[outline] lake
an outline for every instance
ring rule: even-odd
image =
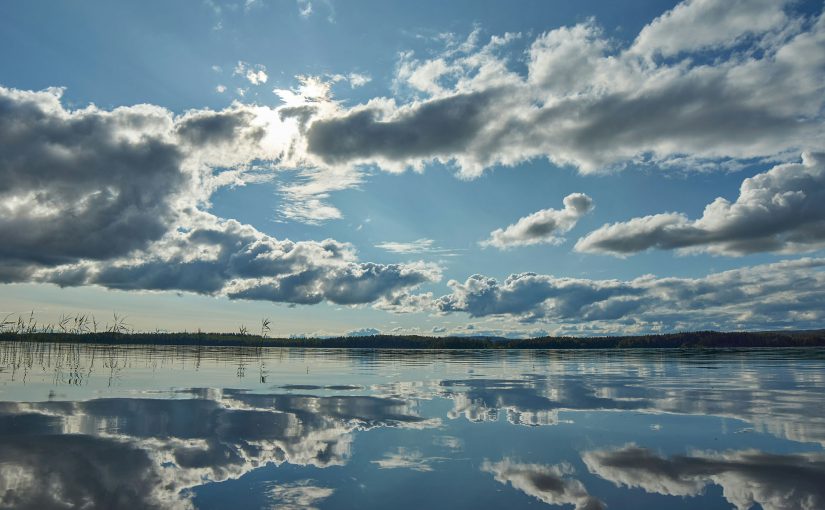
[[[422,351],[167,347],[5,342],[0,345],[0,505],[4,508],[290,508],[419,509],[423,508],[712,509],[825,509],[825,350],[801,349],[682,351]]]

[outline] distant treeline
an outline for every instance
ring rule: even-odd
[[[131,333],[113,332],[83,333],[0,332],[0,341],[62,342],[105,344],[156,345],[247,346],[274,347],[394,349],[622,349],[645,348],[745,348],[768,347],[825,347],[825,330],[762,332],[726,332],[704,331],[656,335],[596,337],[542,337],[526,339],[509,339],[497,337],[439,337],[408,335],[387,335],[322,338],[274,338],[238,333]]]

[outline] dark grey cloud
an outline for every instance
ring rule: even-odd
[[[581,252],[606,253],[621,256],[649,249],[685,249],[730,255],[741,255],[763,251],[784,252],[811,251],[825,246],[825,153],[804,153],[801,164],[790,163],[778,165],[767,171],[743,180],[738,198],[733,202],[720,197],[707,205],[701,218],[692,221],[682,214],[664,213],[606,225],[586,235],[577,242],[576,250]]]
[[[158,108],[143,106],[116,109],[110,112],[88,109],[70,113],[63,109],[57,92],[25,92],[0,87],[0,235],[0,257],[4,264],[29,264],[50,266],[84,259],[103,260],[144,248],[166,233],[176,214],[176,198],[190,177],[181,169],[184,153],[167,137],[170,124],[168,113]]]
[[[421,284],[440,278],[440,268],[431,264],[381,264],[356,262],[353,247],[333,240],[293,242],[277,240],[235,220],[222,221],[204,214],[198,226],[186,232],[176,232],[158,243],[141,259],[82,264],[41,273],[41,280],[65,286],[95,285],[124,290],[176,290],[207,294],[221,294],[233,299],[263,300],[300,304],[314,304],[324,301],[348,305],[371,303],[383,298],[389,299]]]
[[[138,509],[187,508],[186,504],[173,493],[169,494],[162,490],[165,482],[158,466],[154,465],[146,451],[131,444],[111,439],[72,434],[64,435],[24,436],[3,436],[0,440],[0,461],[7,476],[0,476],[0,508],[43,510],[70,508],[107,509]]]
[[[307,147],[309,152],[318,156],[328,163],[337,163],[378,158],[393,160],[420,158],[430,159],[439,156],[447,156],[467,150],[481,129],[492,120],[489,106],[498,92],[491,90],[477,93],[459,94],[446,98],[432,100],[389,119],[382,118],[381,112],[373,109],[357,110],[342,117],[319,120],[311,125],[307,133]]]
[[[572,466],[566,463],[555,465],[547,465],[523,463],[515,461],[508,457],[498,462],[485,461],[481,466],[481,470],[492,474],[499,483],[508,484],[530,496],[550,505],[562,505],[573,504],[576,510],[603,510],[607,507],[602,501],[588,494],[584,485],[578,480],[571,477],[574,472]]]
[[[236,144],[240,140],[246,139],[246,143],[259,143],[267,133],[263,125],[255,125],[255,114],[250,111],[237,107],[232,109],[221,111],[202,110],[190,112],[176,122],[176,132],[182,141],[192,146],[199,147],[232,144]]]
[[[384,297],[391,297],[396,293],[438,278],[439,272],[434,266],[393,264],[353,263],[337,268],[329,268],[322,270],[309,270],[279,278],[253,282],[228,291],[227,295],[233,299],[281,301],[300,303],[315,303],[325,300],[338,304],[350,305],[370,303]]]
[[[536,321],[599,325],[609,328],[618,326],[663,329],[738,329],[744,323],[751,327],[775,327],[805,324],[815,328],[824,317],[821,311],[825,302],[825,260],[804,258],[710,274],[699,278],[660,278],[646,276],[627,281],[564,278],[528,273],[511,275],[503,282],[480,275],[473,275],[464,282],[449,281],[453,293],[434,299],[433,307],[444,313],[465,312],[474,317],[495,316],[509,317],[529,322]]]
[[[614,297],[624,297],[640,295],[644,292],[630,283],[611,280],[602,281],[570,278],[555,278],[551,276],[532,273],[522,273],[509,276],[504,282],[500,283],[495,279],[479,275],[472,275],[463,284],[453,280],[448,283],[453,292],[436,300],[435,307],[442,312],[466,312],[475,317],[494,315],[507,315],[518,316],[528,320],[537,320],[549,316],[561,319],[583,316],[584,308],[594,303],[602,302]],[[545,308],[543,304],[552,299],[551,307]]]
[[[757,505],[766,510],[813,510],[825,506],[825,488],[821,482],[825,477],[825,458],[821,453],[775,454],[757,451],[697,452],[692,454],[664,457],[646,448],[631,445],[615,450],[600,450],[583,453],[583,461],[591,472],[618,485],[642,489],[648,492],[676,496],[698,496],[707,485],[722,486],[724,498],[737,508],[744,509]]]

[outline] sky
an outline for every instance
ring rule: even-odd
[[[260,331],[261,319],[270,318],[272,335],[406,334],[531,336],[660,333],[689,330],[811,329],[825,326],[825,20],[819,0],[716,0],[597,2],[251,0],[125,3],[99,1],[0,2],[0,312],[13,318],[33,312],[40,324],[54,323],[61,315],[92,314],[104,325],[117,313],[136,331]]]

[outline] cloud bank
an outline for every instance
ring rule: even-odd
[[[473,317],[495,316],[529,322],[544,322],[579,325],[592,332],[631,331],[638,327],[640,331],[657,330],[742,329],[743,325],[752,328],[787,325],[816,327],[825,316],[822,311],[825,300],[825,258],[803,258],[709,274],[699,278],[687,278],[644,276],[629,281],[555,277],[532,273],[513,274],[501,282],[494,278],[478,275],[471,276],[464,282],[451,280],[447,283],[453,292],[433,300],[433,306],[442,313],[463,312]]]

